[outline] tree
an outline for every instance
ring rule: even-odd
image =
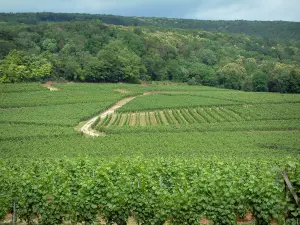
[[[288,89],[287,91],[291,93],[300,93],[300,69],[294,69],[290,72],[289,81]]]
[[[138,35],[142,35],[142,33],[143,33],[141,28],[137,27],[135,27],[133,31],[134,33]]]
[[[0,39],[0,60],[4,58],[7,54],[9,54],[10,51],[16,48],[16,47],[13,43],[3,40]]]
[[[105,45],[109,43],[110,38],[107,33],[103,32],[102,32],[98,34],[93,34],[87,41],[86,45],[86,49],[91,53],[94,54],[98,53],[99,49],[100,49]]]
[[[200,50],[199,52],[199,56],[204,64],[210,65],[214,65],[218,62],[217,58],[215,54],[212,50],[208,49],[203,49],[205,50]]]
[[[27,68],[24,64],[25,58],[25,53],[22,51],[12,50],[5,58],[5,59],[0,62],[0,82],[18,82],[22,81],[24,77],[26,77],[29,72]]]
[[[145,54],[145,46],[143,41],[140,36],[135,33],[131,31],[119,31],[118,36],[118,38],[122,40],[122,41],[127,47],[129,49],[133,51],[138,55],[141,56],[144,54]]]
[[[135,82],[139,79],[148,80],[170,80],[186,82],[190,80],[199,84],[246,90],[284,92],[298,93],[300,61],[300,42],[298,37],[300,33],[294,32],[299,24],[295,23],[267,22],[220,21],[216,22],[204,21],[200,24],[195,21],[161,19],[129,18],[107,15],[37,13],[39,14],[0,14],[4,22],[1,26],[0,33],[1,82],[19,82],[43,79],[50,76],[55,79],[62,77],[68,80],[77,80],[95,82],[103,81],[112,82]],[[284,25],[290,26],[280,34],[269,31]],[[228,31],[235,33],[242,33],[252,34],[252,36],[228,33]],[[13,50],[24,51],[21,55],[17,53]],[[192,29],[201,27],[207,31]],[[275,38],[283,35],[283,41]],[[220,31],[225,33],[216,33],[208,30]],[[256,37],[264,33],[265,38]],[[185,29],[172,29],[181,27]]]
[[[241,89],[243,84],[243,80],[244,80],[246,75],[246,71],[244,67],[242,65],[235,63],[230,63],[226,65],[223,68],[218,71],[219,79],[219,83],[220,85],[225,87],[226,88],[236,89],[240,90]]]
[[[252,81],[253,87],[253,91],[260,92],[264,92],[268,91],[268,78],[266,74],[262,71],[260,70],[256,70],[253,75]]]
[[[184,77],[184,74],[180,64],[178,60],[174,59],[171,59],[167,61],[167,66],[166,64],[168,76],[169,81],[170,80],[179,81],[183,81]]]
[[[143,60],[143,62],[146,67],[149,76],[151,76],[152,80],[167,80],[168,78],[168,73],[166,65],[166,62],[160,57],[156,55],[152,55],[150,56],[146,56]]]
[[[245,64],[245,68],[247,72],[247,74],[250,74],[254,72],[257,67],[256,59],[252,58],[247,58],[245,61],[244,66]]]
[[[31,80],[36,81],[34,80],[39,80],[45,77],[49,77],[51,75],[52,69],[52,64],[46,59],[36,55],[32,55],[28,57],[28,62],[27,67],[30,72],[27,75],[25,79],[27,80]]]
[[[215,70],[211,67],[204,64],[200,64],[198,68],[199,69],[200,81],[201,84],[211,86],[216,86],[218,82],[217,79],[217,75]]]
[[[104,77],[105,81],[118,82],[138,82],[140,75],[141,60],[139,56],[137,56],[134,52],[129,50],[123,42],[118,40],[110,41],[104,48],[100,50],[97,56],[100,61],[100,65],[101,69],[100,69],[99,73]]]
[[[57,78],[61,78],[61,77],[67,80],[77,80],[81,75],[80,73],[82,68],[77,58],[73,55],[58,55],[60,56],[55,56],[53,60],[54,65],[55,75]]]
[[[12,50],[5,58],[0,64],[0,82],[12,82],[31,81],[40,80],[46,76],[50,76],[52,70],[52,66],[50,62],[46,59],[36,55],[27,56],[23,51]]]
[[[187,82],[188,84],[189,85],[196,85],[197,83],[197,81],[195,77],[190,78]]]
[[[45,51],[47,51],[52,52],[52,53],[57,51],[57,45],[56,40],[47,38],[42,42],[42,46]]]
[[[290,66],[280,63],[276,63],[273,71],[269,74],[269,78],[268,87],[269,91],[274,92],[279,92],[284,93],[288,92],[290,75],[291,70]]]

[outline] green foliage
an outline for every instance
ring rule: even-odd
[[[255,73],[253,75],[253,90],[259,92],[264,92],[268,91],[268,88],[267,77],[265,73],[261,71],[255,71]]]
[[[300,208],[299,204],[297,205],[294,198],[290,192],[288,192],[286,198],[288,202],[286,208],[286,214],[287,224],[295,224],[299,223],[300,219]],[[291,181],[292,185],[297,196],[299,196],[300,192],[299,171],[299,163],[291,159],[289,159],[287,164],[286,167],[286,171],[288,176]]]
[[[138,82],[141,64],[140,57],[133,52],[128,49],[121,41],[112,41],[99,51],[98,56],[100,63],[100,71],[97,72],[102,75],[106,81],[119,82],[124,82],[122,81],[134,83]]]
[[[299,86],[300,82],[300,70],[292,70],[290,74],[290,80],[288,89],[289,91],[287,92],[296,93],[300,93],[300,87],[299,89],[300,85]]]
[[[126,26],[148,26],[152,27],[165,28],[199,29],[216,32],[235,33],[240,33],[255,36],[260,36],[267,39],[272,38],[286,40],[299,40],[299,22],[275,21],[276,22],[268,21],[244,21],[240,20],[232,21],[222,21],[200,20],[202,21],[191,19],[179,19],[139,17],[129,17],[109,15],[89,14],[80,14],[42,12],[43,13],[0,13],[0,21],[7,23],[23,23],[31,25],[47,22],[78,21],[100,20],[107,24],[110,24]],[[139,35],[143,32],[138,29],[140,28],[135,27],[134,31]],[[207,33],[207,37],[211,37],[211,33]]]
[[[205,106],[209,106],[213,105],[217,106],[228,105],[237,104],[235,102],[207,97],[195,96],[187,94],[181,94],[183,95],[177,94],[155,94],[157,95],[140,96],[135,99],[127,104],[119,110],[120,112],[131,111],[141,111],[155,109],[173,108],[188,107]]]
[[[281,170],[286,170],[295,188],[299,183],[299,94],[257,93],[220,89],[209,87],[167,83],[157,83],[147,86],[123,84],[80,84],[76,83],[54,84],[60,91],[50,91],[36,82],[27,84],[0,84],[1,109],[0,134],[0,219],[4,219],[7,213],[11,213],[13,201],[17,203],[18,211],[18,218],[29,223],[50,224],[73,223],[98,224],[102,219],[108,224],[116,223],[125,225],[130,215],[140,224],[199,224],[199,220],[204,217],[216,224],[236,224],[236,217],[242,218],[251,211],[259,224],[269,224],[271,219],[292,224],[298,219],[298,209],[290,197],[285,198],[284,184],[280,175]],[[151,91],[163,93],[141,96],[124,106],[124,111],[109,116],[99,122],[107,136],[99,138],[87,138],[77,133],[73,128],[82,120],[87,119],[106,109],[120,99],[130,95],[135,95]],[[289,218],[284,218],[285,208],[289,208]]]
[[[5,58],[0,65],[0,82],[8,83],[11,82],[19,82],[28,80],[31,81],[39,80],[48,76],[51,74],[52,66],[45,58],[41,58],[35,55],[27,56],[21,51],[13,50]]]
[[[226,88],[241,90],[243,83],[243,81],[246,75],[246,71],[244,67],[236,63],[230,63],[226,65],[221,69],[219,71],[219,79],[220,85],[225,87]]]
[[[50,39],[49,38],[45,39],[42,43],[42,48],[46,51],[52,52],[52,53],[56,52],[57,48],[57,44],[55,39]]]
[[[200,58],[201,58],[203,63],[208,65],[212,65],[216,64],[218,60],[217,59],[217,58],[215,54],[212,50],[208,49],[205,49],[200,52]]]
[[[299,33],[296,28],[297,23],[280,22],[214,21],[181,20],[161,18],[137,18],[106,15],[40,13],[34,14],[6,14],[0,13],[0,40],[0,82],[16,82],[53,79],[62,79],[74,81],[103,82],[124,82],[137,83],[141,81],[159,81],[166,80],[186,82],[191,85],[208,85],[250,91],[266,91],[288,93],[299,93],[300,79],[299,67],[300,63],[299,39],[295,38]]]
[[[140,158],[110,160],[109,162],[80,158],[70,160],[66,159],[37,161],[32,164],[21,160],[16,164],[6,161],[1,161],[1,177],[6,176],[7,190],[16,190],[12,193],[6,192],[8,199],[17,201],[18,209],[18,217],[28,223],[32,223],[34,219],[38,219],[41,224],[59,224],[65,221],[91,224],[97,222],[99,216],[103,216],[107,224],[116,223],[125,225],[131,212],[139,223],[146,224],[162,224],[168,220],[173,224],[198,224],[201,217],[205,217],[217,224],[236,224],[235,216],[244,216],[249,209],[253,212],[255,218],[262,223],[269,223],[271,217],[277,219],[282,215],[285,205],[283,182],[274,182],[281,167],[272,165],[267,162],[261,162],[260,169],[256,169],[256,162],[225,162],[213,156],[213,161],[205,158],[184,160],[180,159],[167,160],[160,158],[140,161]],[[5,180],[1,179],[1,183]]]

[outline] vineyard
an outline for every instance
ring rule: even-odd
[[[135,126],[167,125],[180,124],[188,124],[203,123],[224,122],[241,121],[246,120],[237,114],[233,111],[222,107],[223,108],[204,108],[169,110],[147,112],[129,113],[120,113],[108,116],[101,121],[99,125],[107,127],[114,126],[126,126],[124,125]]]
[[[241,129],[272,130],[297,130],[300,126],[299,120],[300,104],[298,103],[289,104],[274,104],[260,105],[220,106],[210,107],[212,106],[193,108],[181,108],[177,109],[171,108],[163,110],[132,112],[124,112],[111,114],[105,117],[95,125],[99,131],[114,132],[119,132],[123,130],[129,132],[136,130],[143,131],[174,130],[174,128],[187,129],[194,129],[206,131],[211,129],[216,130],[237,130]]]
[[[299,224],[300,209],[286,185],[282,175],[283,170],[287,173],[296,194],[300,197],[300,95],[265,93],[251,93],[198,86],[158,83],[146,86],[123,84],[53,84],[59,90],[51,91],[37,83],[30,84],[0,84],[0,224],[44,224],[48,225],[63,224],[146,224],[160,225],[203,224],[236,224],[251,220],[246,224]],[[95,116],[99,116],[91,128],[106,135],[98,137],[90,137],[80,132],[80,128]],[[131,98],[124,106],[117,108],[115,103],[126,98]],[[113,106],[116,110],[101,116]]]

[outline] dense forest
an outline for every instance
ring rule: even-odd
[[[296,22],[276,21],[277,22],[267,21],[245,21],[241,20],[233,21],[221,21],[185,19],[158,18],[140,17],[129,17],[97,14],[61,13],[42,12],[40,13],[0,13],[0,21],[11,23],[22,23],[30,25],[35,25],[40,23],[51,22],[85,21],[96,19],[100,20],[104,23],[109,24],[127,26],[146,26],[166,28],[197,29],[202,29],[208,31],[219,32],[240,33],[255,36],[277,39],[289,39],[300,40],[300,23]]]
[[[291,22],[231,21],[206,21],[159,18],[144,18],[103,15],[52,13],[0,13],[0,82],[12,82],[54,80],[60,79],[67,80],[93,82],[129,82],[136,83],[141,81],[160,80],[168,80],[250,91],[267,91],[289,93],[300,93],[300,23]]]

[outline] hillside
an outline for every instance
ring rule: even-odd
[[[12,203],[16,203],[18,224],[103,224],[134,225],[141,224],[180,225],[185,224],[194,225],[205,224],[230,224],[235,225],[239,222],[252,221],[241,225],[258,224],[296,224],[299,220],[298,208],[285,186],[280,173],[286,170],[294,187],[300,187],[300,113],[300,94],[259,93],[222,89],[210,87],[157,82],[149,86],[135,84],[53,83],[51,92],[49,86],[38,83],[16,84],[0,84],[0,223],[5,225],[12,224],[11,214],[13,210]],[[102,134],[93,136],[81,129],[90,123],[89,129]],[[89,118],[96,118],[91,125]],[[294,190],[300,195],[300,188]]]
[[[209,31],[218,32],[240,33],[248,35],[257,36],[268,38],[287,40],[293,39],[298,41],[300,38],[300,22],[274,21],[245,21],[241,20],[231,21],[220,21],[206,20],[184,19],[166,18],[142,17],[128,17],[111,15],[91,14],[80,14],[43,12],[41,13],[0,13],[0,21],[10,23],[22,23],[30,25],[48,22],[86,21],[96,19],[100,20],[107,24],[127,26],[147,26],[169,28],[196,29],[201,29]]]
[[[124,17],[105,15],[71,14],[39,13],[1,14],[0,16],[0,82],[12,82],[54,80],[60,79],[74,81],[103,82],[131,82],[169,80],[179,82],[187,82],[192,85],[196,84],[214,86],[247,91],[266,91],[288,93],[300,93],[300,42],[298,37],[299,23],[281,22],[218,21],[176,20],[178,19]]]

